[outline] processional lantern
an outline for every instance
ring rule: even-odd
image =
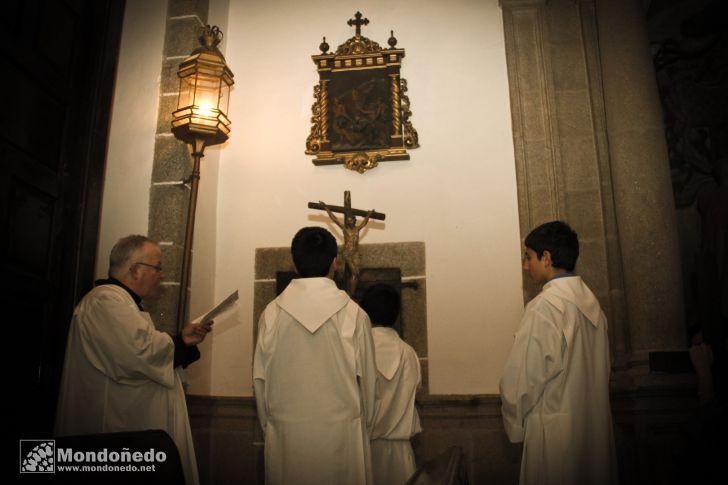
[[[200,28],[199,42],[203,45],[197,49],[180,64],[178,71],[180,82],[177,109],[173,112],[172,131],[177,138],[191,145],[200,142],[207,146],[223,143],[228,139],[231,123],[227,116],[230,89],[233,84],[233,74],[226,64],[224,57],[217,48],[223,35],[217,26]]]
[[[173,113],[172,130],[175,137],[190,145],[194,163],[192,173],[186,181],[191,184],[190,200],[188,208],[180,284],[180,295],[178,303],[177,320],[178,328],[182,328],[186,323],[188,294],[187,289],[190,278],[192,246],[197,198],[200,174],[200,160],[204,155],[205,147],[224,143],[228,138],[231,123],[228,117],[228,108],[230,88],[234,84],[233,75],[217,46],[224,36],[218,27],[208,25],[199,29],[199,39],[201,47],[195,50],[179,65],[178,74],[180,81],[177,108]]]

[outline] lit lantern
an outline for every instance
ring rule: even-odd
[[[182,262],[180,274],[180,288],[177,312],[177,325],[180,330],[186,325],[188,309],[188,288],[190,279],[192,248],[195,220],[196,206],[200,175],[200,160],[204,155],[204,147],[224,143],[228,138],[230,123],[227,114],[230,88],[233,84],[233,76],[217,46],[224,36],[217,26],[208,26],[200,29],[199,41],[203,47],[197,49],[180,64],[178,71],[180,86],[177,108],[173,113],[172,131],[176,137],[190,145],[194,162],[192,172],[186,182],[190,183],[190,191]]]
[[[198,48],[180,64],[178,71],[180,86],[177,108],[173,113],[172,132],[181,140],[194,145],[195,141],[204,141],[204,146],[216,145],[227,141],[230,130],[230,121],[227,116],[230,87],[234,84],[233,76],[217,46],[222,39],[222,33],[217,26],[202,28],[199,39],[202,47]]]

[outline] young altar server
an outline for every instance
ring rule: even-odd
[[[377,396],[378,400],[371,437],[372,466],[374,475],[374,483],[378,485],[401,485],[415,472],[416,466],[410,438],[422,430],[419,417],[415,406],[415,394],[421,383],[421,372],[418,358],[413,348],[402,340],[392,326],[396,322],[400,309],[400,295],[391,286],[380,284],[370,287],[366,292],[361,303],[374,325],[372,332],[374,341],[377,372]]]
[[[612,484],[618,482],[616,458],[609,399],[610,363],[607,322],[597,299],[580,277],[573,273],[579,253],[577,234],[566,223],[555,221],[538,226],[525,238],[525,255],[523,267],[535,283],[544,285],[542,291],[527,305],[500,383],[502,414],[506,432],[511,442],[524,442],[519,484]]]
[[[369,436],[374,415],[376,372],[370,322],[368,316],[345,292],[338,289],[332,279],[336,266],[337,245],[335,239],[326,229],[306,226],[295,235],[291,247],[294,264],[300,278],[292,280],[286,289],[266,307],[259,321],[253,371],[255,394],[259,419],[265,434],[265,471],[267,484],[372,484]]]

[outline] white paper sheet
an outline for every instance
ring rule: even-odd
[[[233,308],[238,299],[238,290],[235,290],[219,304],[203,316],[192,321],[196,322],[203,323],[203,324],[215,319],[217,317],[221,315],[232,308]]]

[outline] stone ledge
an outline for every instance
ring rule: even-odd
[[[447,414],[447,411],[466,409],[464,413],[456,413],[462,417],[489,417],[500,416],[500,407],[501,403],[499,395],[428,395],[417,399],[416,403],[419,411],[423,416],[434,417],[452,417],[453,413]],[[239,397],[219,396],[186,395],[187,403],[190,416],[231,417],[249,418],[257,416],[255,396],[243,396]]]
[[[416,403],[421,416],[436,417],[500,417],[501,400],[499,394],[485,394],[483,395],[424,395],[417,398]],[[696,390],[689,387],[674,386],[670,388],[630,390],[611,390],[610,395],[615,414],[629,409],[643,411],[666,409],[679,410],[691,409],[697,403]],[[220,417],[253,417],[257,415],[255,396],[230,397],[219,396],[187,395],[187,403],[190,414]],[[628,403],[643,403],[638,407],[628,406]],[[677,409],[673,404],[678,404]]]

